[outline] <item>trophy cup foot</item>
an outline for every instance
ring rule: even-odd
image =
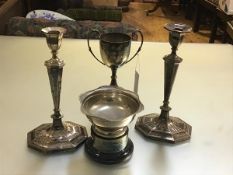
[[[32,148],[41,152],[48,153],[67,151],[73,151],[78,147],[85,141],[87,137],[87,133],[86,128],[80,125],[76,124],[72,122],[63,122],[64,128],[65,129],[60,130],[56,130],[52,128],[52,124],[51,123],[43,124],[34,129],[27,134],[27,141],[28,147]]]
[[[159,118],[159,114],[150,114],[138,118],[135,128],[146,137],[156,140],[161,141],[172,143],[175,143],[187,140],[189,140],[191,136],[191,132],[192,128],[189,124],[186,123],[182,120],[176,117],[169,117],[169,118],[167,122]]]
[[[110,152],[106,153],[99,150],[94,147],[95,142],[92,137],[89,137],[85,143],[85,150],[88,155],[94,160],[100,163],[107,164],[114,164],[122,162],[127,162],[132,156],[133,151],[134,147],[133,143],[129,138],[126,147],[118,152]]]

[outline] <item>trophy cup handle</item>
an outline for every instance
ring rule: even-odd
[[[94,30],[90,30],[92,31],[88,33],[87,40],[88,47],[89,51],[97,61],[104,65],[106,65],[96,57],[91,48],[90,43],[90,33],[98,33],[99,34],[99,38],[101,34],[98,30],[92,29]]]
[[[122,65],[127,63],[131,61],[141,50],[143,44],[144,38],[142,32],[139,30],[137,30],[133,32],[132,35],[132,36],[137,33],[139,33],[141,37],[141,43],[137,51],[132,57],[133,58],[131,58],[123,63]]]

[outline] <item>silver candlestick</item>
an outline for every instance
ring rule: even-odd
[[[53,99],[54,107],[54,112],[51,116],[53,120],[53,123],[49,123],[43,124],[28,133],[27,138],[28,146],[39,151],[47,153],[60,151],[71,150],[75,149],[87,139],[87,133],[85,127],[79,125],[72,122],[62,122],[62,115],[60,112],[60,100],[61,86],[63,67],[65,65],[63,60],[62,60],[57,57],[57,53],[61,45],[62,38],[66,30],[60,27],[50,27],[42,29],[42,31],[46,37],[47,44],[50,49],[52,53],[52,58],[44,62],[47,68],[51,89]]]
[[[167,142],[174,143],[190,139],[191,135],[191,131],[192,127],[188,124],[183,121],[179,118],[170,116],[168,112],[172,109],[169,106],[169,100],[172,88],[175,78],[176,74],[179,64],[182,60],[176,53],[178,47],[181,43],[183,39],[185,33],[191,32],[191,27],[184,24],[166,24],[165,29],[169,31],[169,41],[172,47],[172,52],[168,55],[163,58],[165,63],[165,67],[164,98],[163,104],[160,108],[162,113],[158,114],[149,114],[138,118],[135,128],[145,136],[153,139]]]

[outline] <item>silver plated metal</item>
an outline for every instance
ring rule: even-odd
[[[65,32],[65,28],[55,27],[50,27],[42,29],[42,31],[46,37],[47,44],[50,49],[52,53],[52,59],[45,61],[45,65],[47,68],[50,83],[54,106],[54,112],[51,116],[54,122],[52,123],[43,124],[29,132],[27,136],[27,140],[28,146],[39,151],[46,153],[56,152],[61,151],[74,150],[81,144],[85,141],[87,137],[87,133],[85,127],[71,122],[62,122],[62,115],[60,112],[60,98],[62,77],[63,67],[65,65],[63,60],[62,60],[57,57],[57,53],[61,45],[62,37]]]
[[[179,64],[182,60],[176,53],[178,47],[181,43],[183,39],[184,34],[190,32],[192,28],[187,25],[183,24],[175,24],[174,23],[165,25],[165,29],[169,30],[169,42],[172,46],[172,50],[171,54],[167,55],[163,58],[165,63],[164,92],[164,99],[163,104],[160,108],[162,113],[158,114],[154,113],[139,117],[135,126],[136,129],[145,136],[156,140],[174,143],[190,139],[192,127],[188,124],[179,118],[170,116],[169,112],[171,109],[169,105],[169,100],[171,93],[176,74],[178,69]]]
[[[131,61],[141,50],[143,43],[143,35],[141,31],[137,30],[131,34],[133,36],[139,33],[141,37],[141,43],[138,49],[134,55],[130,58],[129,59],[131,44],[131,38],[129,35],[122,33],[110,33],[100,34],[100,32],[96,30],[91,31],[99,33],[100,37],[100,52],[102,60],[102,61],[96,57],[91,48],[89,38],[87,39],[89,51],[97,61],[104,65],[108,66],[112,71],[111,81],[110,85],[117,86],[117,79],[116,81],[117,75],[117,69],[127,63]]]
[[[136,53],[130,58],[131,38],[129,35],[122,33],[110,33],[100,34],[100,32],[95,30],[100,36],[100,52],[102,60],[98,59],[92,51],[90,44],[89,37],[87,40],[89,51],[98,62],[112,69],[112,73],[110,86],[103,86],[92,91],[87,92],[81,96],[81,109],[82,111],[92,123],[91,135],[85,143],[85,149],[88,155],[95,160],[102,163],[109,164],[117,163],[122,161],[129,160],[133,152],[133,142],[128,137],[128,129],[127,125],[132,121],[136,114],[142,110],[143,106],[140,101],[137,94],[119,87],[118,88],[116,77],[117,79],[117,69],[132,60],[140,51],[143,44],[143,36],[141,32],[137,30],[132,35],[140,34],[141,38],[141,43]]]
[[[133,92],[124,89],[119,87],[113,86],[103,86],[94,90],[87,92],[80,97],[81,101],[81,110],[87,117],[91,121],[92,125],[92,135],[86,143],[86,152],[95,160],[104,163],[110,164],[119,162],[128,158],[132,154],[133,150],[133,145],[132,141],[128,137],[128,129],[127,125],[132,121],[136,114],[143,110],[143,106],[139,99],[138,95]]]
[[[94,125],[93,130],[100,135],[104,137],[118,137],[126,132],[124,128],[134,119],[136,114],[143,110],[143,106],[139,99],[138,95],[133,92],[119,87],[109,86],[103,86],[92,91],[86,93],[81,96],[81,110],[87,117],[92,123]]]

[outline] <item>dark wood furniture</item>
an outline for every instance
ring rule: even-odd
[[[227,22],[228,22],[233,20],[233,16],[232,15],[228,15],[224,12],[218,7],[218,0],[196,0],[196,9],[194,21],[193,30],[194,32],[198,32],[200,28],[201,22],[207,15],[207,13],[210,15],[208,15],[211,20],[211,32],[209,40],[209,43],[214,43],[215,40],[217,36],[217,31],[221,26],[221,28],[225,33]],[[223,43],[225,39],[223,37]]]
[[[233,21],[229,21],[231,22],[227,22],[226,28],[226,32],[229,38],[231,44],[232,43],[233,45]]]
[[[26,11],[24,7],[24,1],[20,0],[9,0],[5,1],[1,1],[3,2],[0,7],[0,35],[5,33],[5,25],[9,19],[10,17],[15,16],[22,16],[26,14]]]
[[[148,16],[149,14],[154,12],[160,7],[171,7],[175,6],[179,8],[178,9],[179,9],[187,5],[188,4],[190,0],[143,0],[143,2],[148,3],[154,3],[154,5],[152,9],[146,11],[146,15]],[[178,13],[177,9],[171,8],[173,9],[171,9],[173,13],[174,14]]]
[[[129,11],[129,5],[131,0],[118,0],[118,7],[121,7],[123,12],[125,12]]]

